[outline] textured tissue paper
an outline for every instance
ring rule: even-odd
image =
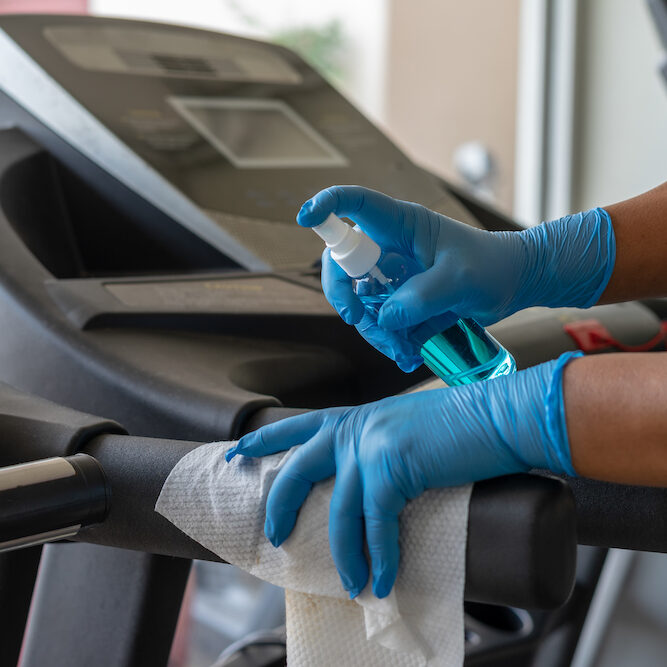
[[[468,510],[471,485],[447,489],[430,490],[408,504],[400,516],[401,563],[398,578],[391,595],[381,601],[373,596],[369,585],[356,600],[350,601],[340,582],[330,554],[328,540],[328,515],[333,479],[315,485],[300,512],[293,534],[276,550],[263,535],[266,496],[274,477],[295,450],[258,459],[248,459],[238,455],[228,464],[223,457],[233,442],[205,444],[186,455],[169,474],[156,504],[156,510],[192,538],[223,559],[264,580],[286,589],[288,664],[292,667],[360,666],[369,667],[462,666],[464,654],[463,599]]]

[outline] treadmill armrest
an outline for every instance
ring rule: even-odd
[[[534,474],[518,474],[477,482],[472,493],[469,511],[465,600],[499,604],[534,609],[553,609],[565,603],[573,589],[576,566],[576,520],[574,498],[567,484],[561,479]]]

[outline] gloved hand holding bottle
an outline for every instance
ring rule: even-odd
[[[446,312],[421,324],[386,333],[385,345],[388,340],[404,349],[416,349],[430,369],[450,386],[456,386],[492,378],[514,372],[516,365],[510,353],[475,320],[459,318],[455,313]],[[423,272],[422,266],[409,256],[384,250],[358,227],[352,228],[332,212],[324,222],[311,228],[326,242],[331,258],[352,280],[352,289],[365,308],[364,318],[358,327],[360,331],[376,328],[379,310],[407,280]]]
[[[587,307],[598,301],[612,273],[615,257],[615,238],[610,218],[604,209],[595,209],[518,232],[492,232],[476,229],[413,203],[396,200],[380,193],[357,186],[335,186],[322,191],[304,204],[297,217],[299,224],[310,227],[322,224],[330,213],[350,218],[385,251],[395,252],[414,261],[422,271],[408,279],[380,308],[377,319],[369,314],[353,290],[351,278],[332,259],[327,249],[322,257],[322,280],[325,296],[348,324],[354,324],[367,341],[395,361],[405,371],[412,371],[422,363],[419,346],[399,334],[402,329],[417,327],[430,332],[443,330],[459,317],[473,318],[485,327],[524,308],[537,305]]]
[[[373,591],[377,597],[386,597],[393,585],[399,566],[398,517],[406,502],[430,488],[458,485],[486,478],[538,468],[574,475],[566,429],[562,387],[562,372],[573,353],[567,353],[558,360],[484,382],[388,398],[365,405],[315,411],[271,424],[244,436],[227,455],[227,460],[238,454],[255,458],[301,445],[275,478],[267,498],[265,535],[277,547],[291,534],[300,508],[314,483],[337,475],[330,507],[329,536],[332,554],[344,586],[353,598],[365,587],[370,573],[364,553],[364,535],[368,545],[373,577]]]

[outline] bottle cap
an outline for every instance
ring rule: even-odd
[[[334,260],[349,276],[354,278],[359,277],[367,273],[375,266],[381,255],[381,247],[358,228],[353,228],[331,213],[324,222],[312,228],[326,243],[331,250],[331,255]]]

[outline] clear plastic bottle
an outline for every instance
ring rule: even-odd
[[[384,302],[408,279],[422,269],[413,260],[394,253],[383,253],[378,245],[358,228],[352,228],[332,213],[324,223],[312,228],[324,239],[331,251],[332,257],[354,281],[355,290],[367,310],[376,316]],[[450,386],[467,384],[507,374],[516,370],[516,364],[510,353],[480,325],[474,319],[460,319],[444,331],[434,331],[421,346],[420,351],[426,365],[437,375]],[[417,338],[416,327],[404,330],[401,334],[419,345],[425,336],[422,324]]]

